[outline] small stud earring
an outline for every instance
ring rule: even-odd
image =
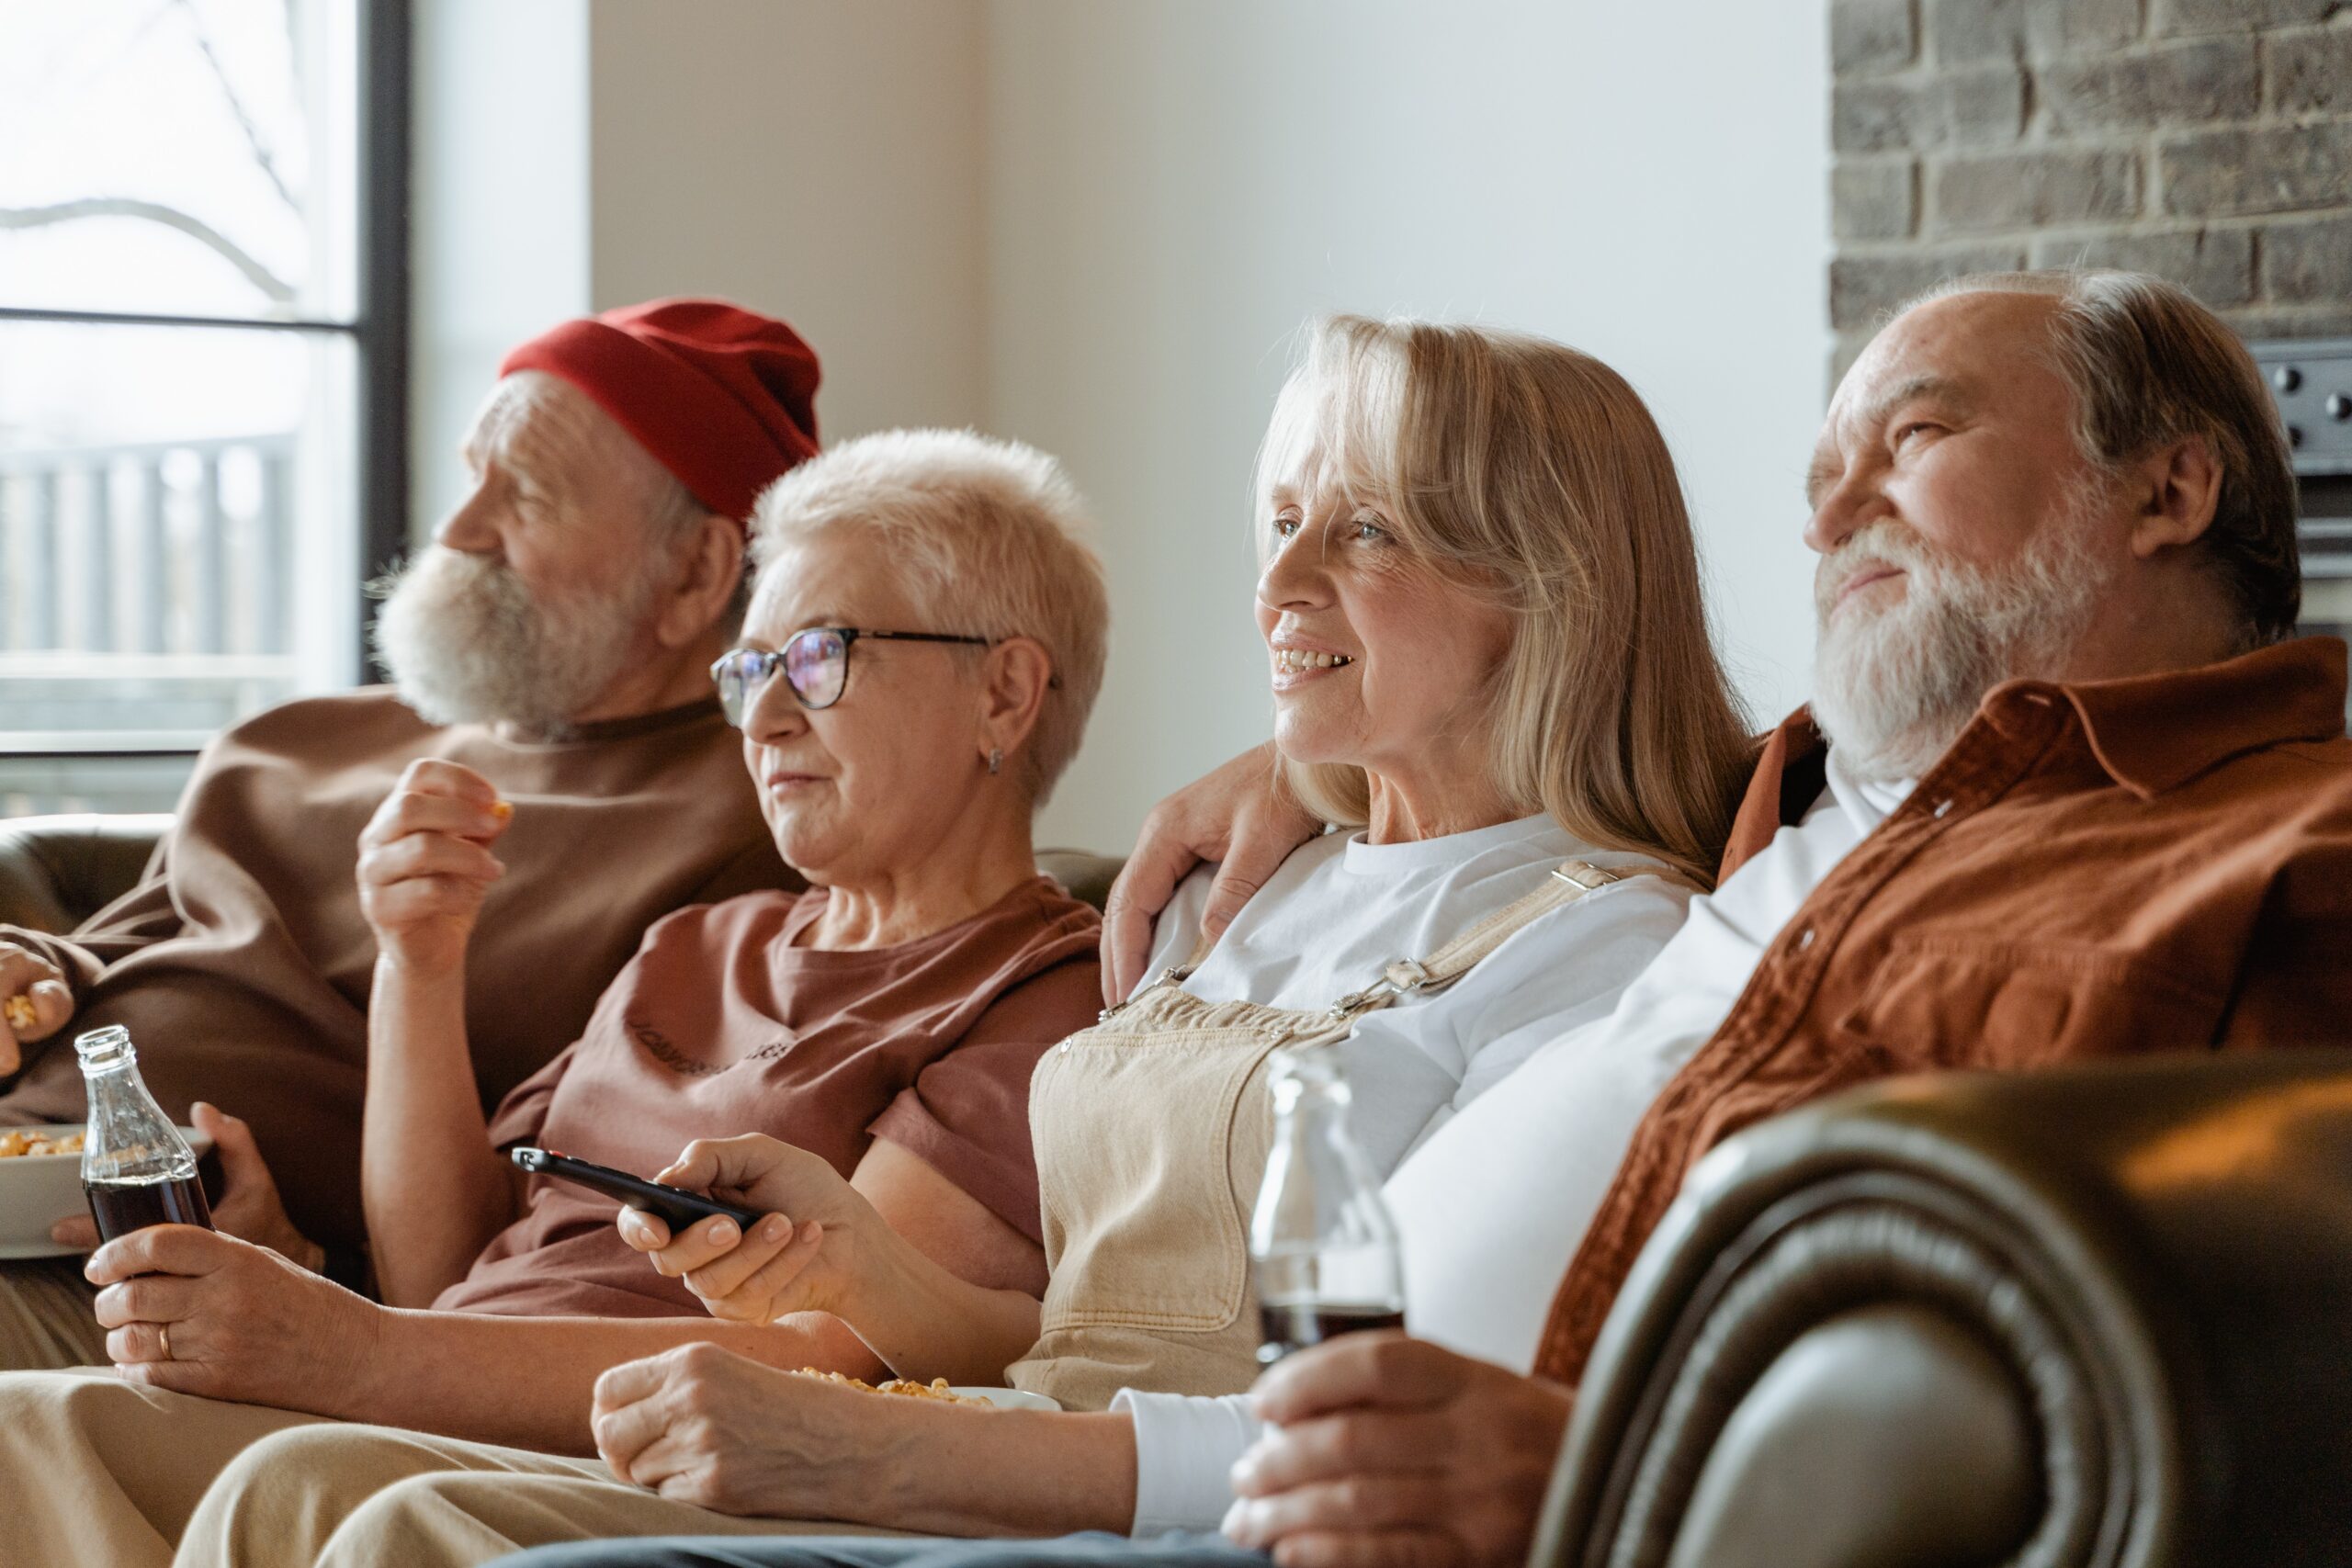
[[[989,756],[988,772],[993,775],[1000,773],[1002,754],[1001,750],[992,749]]]

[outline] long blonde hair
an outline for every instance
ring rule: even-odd
[[[1355,503],[1379,511],[1399,542],[1444,575],[1510,613],[1515,633],[1488,699],[1493,784],[1527,815],[1544,812],[1588,843],[1653,854],[1711,885],[1756,748],[1709,639],[1692,536],[1678,476],[1661,434],[1632,387],[1600,361],[1546,339],[1471,326],[1338,316],[1320,321],[1279,400],[1258,465],[1259,538],[1271,542],[1272,482],[1306,451],[1317,448]],[[1308,807],[1333,822],[1359,826],[1368,818],[1370,782],[1361,767],[1284,762],[1287,784]]]

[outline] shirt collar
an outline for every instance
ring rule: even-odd
[[[1757,766],[1736,816],[1718,875],[1718,884],[1770,843],[1781,827],[1798,823],[1826,784],[1826,746],[1805,706],[1799,708],[1766,737]]]
[[[2115,681],[2077,682],[2011,682],[1993,690],[1978,711],[1996,724],[2022,722],[2018,709],[2039,694],[2063,695],[2079,717],[2097,761],[2116,782],[2146,799],[2186,782],[2234,757],[2285,741],[2334,739],[2346,734],[2346,645],[2339,638],[2314,637],[2285,642],[2215,664]],[[1826,745],[1806,707],[1800,707],[1770,734],[1737,814],[1720,874],[1726,877],[1785,826],[1798,822],[1826,783]]]
[[[2011,682],[1989,694],[1979,714],[1997,723],[2035,693],[2064,697],[2078,716],[2096,761],[2116,782],[2145,799],[2177,787],[2238,756],[2283,743],[2338,739],[2346,733],[2346,645],[2338,638],[2313,637],[2281,643],[2217,663],[2186,670],[2109,681],[2077,682]]]

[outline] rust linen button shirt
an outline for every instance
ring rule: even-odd
[[[1722,1027],[1651,1104],[1555,1297],[1535,1362],[1539,1374],[1575,1382],[1632,1263],[1692,1166],[1712,1146],[1754,1122],[1830,1093],[1901,1072],[2009,1068],[2165,1049],[2352,1043],[2352,742],[2345,739],[2346,644],[2311,637],[2187,671],[2076,685],[2019,681],[1998,687],[1906,800],[1834,868],[1774,940]],[[1823,787],[1824,742],[1803,709],[1770,737],[1736,826],[1724,874],[1803,813]]]

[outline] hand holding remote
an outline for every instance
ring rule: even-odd
[[[854,1294],[894,1235],[861,1194],[823,1158],[774,1139],[755,1134],[693,1143],[657,1179],[707,1190],[721,1200],[766,1213],[755,1222],[739,1224],[726,1218],[697,1222],[683,1231],[645,1213],[625,1210],[618,1223],[622,1237],[666,1276],[681,1278],[716,1317],[763,1325],[797,1311],[826,1311],[855,1322]]]

